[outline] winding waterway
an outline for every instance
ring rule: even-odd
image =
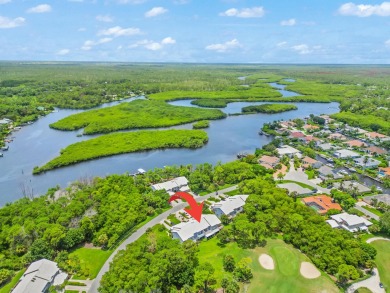
[[[338,103],[292,103],[298,106],[298,110],[275,114],[259,114],[235,116],[231,116],[221,120],[211,121],[210,126],[206,131],[209,137],[209,142],[203,147],[195,150],[183,149],[156,150],[146,152],[118,155],[85,162],[47,172],[37,176],[32,176],[32,170],[35,166],[42,165],[58,155],[61,149],[73,143],[91,138],[91,136],[76,137],[83,130],[66,132],[50,129],[49,124],[72,114],[82,112],[82,110],[59,110],[48,115],[12,134],[14,138],[8,151],[4,152],[4,157],[0,159],[0,206],[22,197],[23,191],[36,195],[44,194],[48,188],[58,185],[65,187],[71,182],[83,177],[104,176],[115,173],[135,172],[138,168],[151,169],[167,165],[196,164],[207,162],[214,164],[218,162],[226,162],[234,160],[238,152],[251,152],[272,140],[272,137],[259,136],[258,132],[264,123],[271,122],[275,120],[301,118],[313,114],[318,115],[338,112]],[[226,113],[240,113],[243,106],[264,104],[264,102],[238,102],[228,104],[227,108],[221,109]],[[173,105],[196,107],[189,100],[170,102]],[[178,129],[191,129],[193,124],[187,124],[170,128]],[[100,106],[105,107],[115,105],[118,101]]]

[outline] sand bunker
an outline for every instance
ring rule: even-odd
[[[262,267],[267,270],[274,270],[275,266],[274,267],[274,262],[272,258],[272,257],[267,254],[261,254],[259,258],[259,261]]]
[[[309,279],[314,279],[320,277],[321,273],[320,272],[312,263],[306,262],[302,262],[300,268],[300,272],[303,277]]]

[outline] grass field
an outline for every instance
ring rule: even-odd
[[[202,120],[226,118],[226,114],[221,111],[216,109],[205,109],[190,107],[173,106],[163,102],[143,100],[137,100],[130,102],[121,104],[116,106],[100,109],[88,111],[68,116],[50,125],[50,127],[60,130],[75,130],[84,128],[84,134],[106,133],[120,130],[133,129],[150,128],[165,127],[183,124]]]
[[[178,148],[195,148],[202,147],[208,140],[207,133],[200,130],[163,130],[159,131],[143,131],[119,133],[114,133],[100,136],[96,138],[72,144],[61,150],[60,156],[53,159],[41,167],[34,168],[33,173],[36,174],[53,169],[93,159],[120,154],[159,149]]]
[[[365,287],[363,287],[358,289],[353,293],[372,293],[372,291]]]
[[[302,277],[299,271],[301,261],[309,261],[308,258],[290,245],[285,244],[282,240],[274,239],[267,240],[267,245],[261,248],[257,248],[252,250],[239,248],[236,243],[230,243],[223,247],[219,247],[217,239],[215,238],[202,242],[199,246],[200,250],[199,255],[200,263],[210,261],[215,268],[215,272],[218,283],[218,287],[224,275],[230,275],[223,270],[222,258],[226,254],[232,254],[237,262],[243,258],[248,257],[252,260],[250,265],[254,277],[253,278],[247,289],[248,293],[268,292],[273,293],[287,292],[291,293],[316,292],[321,292],[325,293],[334,292],[341,292],[327,275],[323,273],[322,276],[316,279],[309,280]],[[258,258],[263,253],[271,255],[275,263],[275,270],[271,271],[265,270],[259,263]]]
[[[377,255],[375,259],[378,268],[381,281],[389,291],[390,285],[390,241],[382,240],[377,240],[370,243],[373,246],[377,249]]]
[[[11,282],[10,282],[4,286],[0,288],[0,293],[9,293],[13,287],[17,284],[18,281],[25,271],[25,269],[24,269],[20,271],[12,278]]]
[[[112,252],[111,250],[104,251],[100,249],[91,249],[82,247],[69,254],[72,255],[77,255],[80,260],[82,270],[90,273],[86,276],[81,276],[75,274],[74,279],[88,279],[86,278],[92,279],[96,277],[101,268]]]

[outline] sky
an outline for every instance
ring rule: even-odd
[[[48,1],[24,0],[0,0],[0,60],[53,61],[101,61],[124,62],[184,62],[207,63],[292,63],[365,64],[390,64],[390,2],[363,0],[353,2],[334,0],[146,0],[52,0]]]

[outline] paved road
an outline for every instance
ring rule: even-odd
[[[386,293],[385,289],[380,287],[379,285],[380,281],[379,273],[376,267],[372,270],[374,271],[374,275],[368,279],[364,280],[360,282],[355,283],[349,287],[348,286],[347,293],[351,293],[355,292],[358,288],[365,287],[369,289],[374,293]]]
[[[293,162],[290,162],[290,169],[283,179],[285,180],[289,180],[296,181],[306,184],[315,188],[323,193],[330,194],[330,189],[325,188],[318,185],[308,180],[308,176],[307,174],[303,172],[301,168],[296,169],[295,171]]]
[[[355,208],[363,213],[368,216],[378,221],[379,221],[380,217],[377,215],[363,208],[362,206],[367,205],[366,203],[362,202],[358,202],[355,204]]]
[[[369,239],[365,241],[368,243],[370,243],[374,241],[379,240],[390,241],[390,238],[378,237],[372,237],[374,238],[369,238]]]
[[[182,209],[188,205],[184,202],[175,206],[169,210],[161,214],[147,223],[132,234],[113,252],[104,264],[99,272],[97,276],[94,280],[88,292],[91,293],[98,293],[98,289],[100,285],[101,278],[109,269],[110,264],[115,256],[120,250],[124,250],[127,245],[135,241],[141,237],[145,233],[147,229],[152,227],[159,223],[166,218],[171,214],[176,212]],[[199,202],[216,195],[215,192],[203,196],[194,198]],[[238,187],[237,186],[233,186],[219,191],[219,195],[220,194],[234,190]]]

